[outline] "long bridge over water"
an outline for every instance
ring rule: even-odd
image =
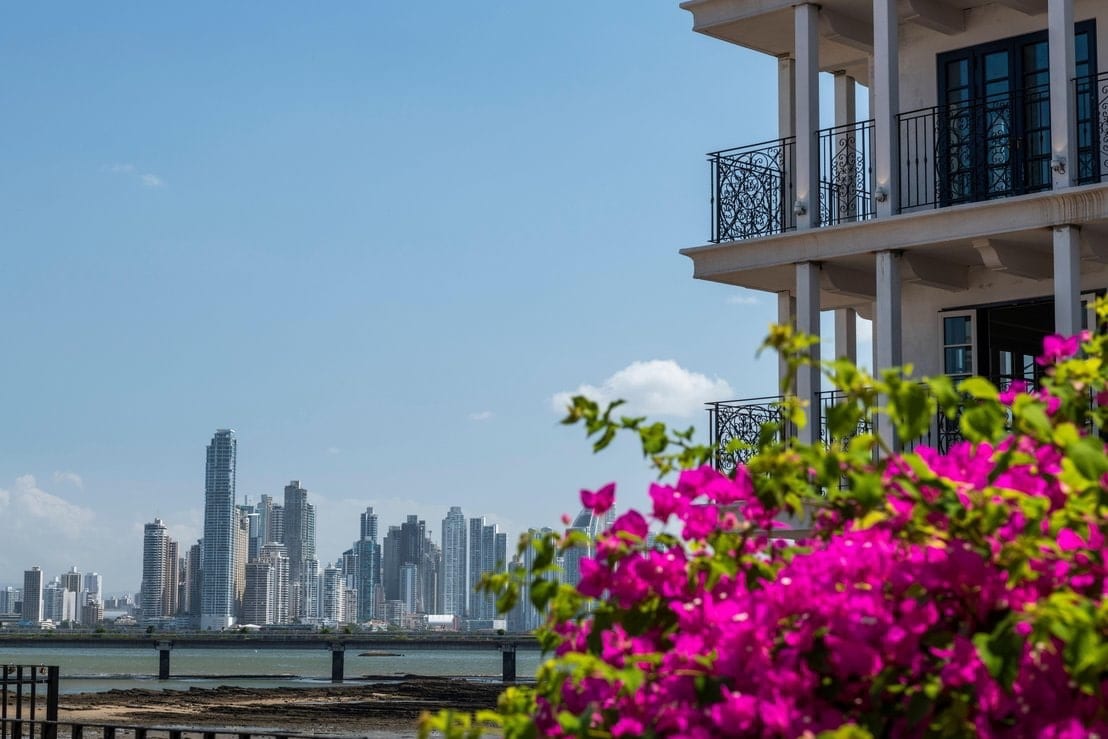
[[[423,634],[366,634],[245,632],[217,633],[194,632],[151,634],[73,634],[48,632],[36,634],[0,634],[0,648],[149,648],[159,653],[158,679],[171,678],[171,652],[176,649],[217,649],[330,650],[332,657],[331,682],[340,683],[344,678],[345,650],[350,649],[383,650],[457,650],[461,651],[496,650],[502,653],[502,677],[505,682],[514,682],[516,678],[516,650],[541,650],[537,639],[532,635],[450,634],[443,633]]]

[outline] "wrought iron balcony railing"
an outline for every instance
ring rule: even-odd
[[[782,233],[796,228],[796,216],[794,212],[796,155],[795,136],[709,154],[712,177],[712,242],[734,241]],[[872,176],[873,122],[869,120],[818,131],[817,149],[820,160],[818,185],[820,224],[829,225],[874,217]]]
[[[1005,197],[1039,191],[1051,188],[1050,98],[1048,85],[1031,88],[916,110],[898,115],[900,158],[900,210],[932,208]]]
[[[1078,167],[1076,178],[1079,184],[1087,184],[1108,180],[1108,71],[1098,74],[1075,79],[1077,131],[1078,137]]]
[[[716,451],[715,465],[718,470],[731,474],[738,465],[746,462],[756,453],[763,426],[773,423],[777,428],[777,439],[791,435],[787,420],[780,406],[781,396],[766,397],[708,403],[710,444]],[[735,441],[742,442],[745,447],[732,451],[727,451],[728,446]]]
[[[793,209],[793,172],[795,168],[795,138],[790,138],[730,149],[709,154],[712,176],[712,243],[740,240],[780,233],[797,227]]]
[[[875,216],[875,206],[873,198],[873,163],[874,120],[868,120],[825,129],[818,132],[818,146],[820,161],[820,190],[821,196],[820,225],[833,225],[851,221],[868,219]]]
[[[776,441],[796,434],[781,409],[782,396],[771,396],[759,398],[708,403],[710,443],[716,450],[716,469],[729,473],[733,472],[737,464],[745,463],[756,453],[763,424],[774,423]],[[921,446],[932,446],[945,455],[955,443],[963,440],[959,424],[960,412],[950,417],[939,408],[929,429],[918,438],[903,441],[904,448],[911,449]],[[854,436],[874,431],[870,419],[862,419],[854,433],[844,437],[832,438],[826,425],[827,409],[845,401],[845,394],[837,390],[826,390],[819,393],[819,407],[813,422],[819,424],[819,440],[827,446],[836,441],[844,443]],[[1005,376],[990,379],[1000,390],[1007,389],[1014,381],[1029,382],[1022,378]],[[742,448],[731,452],[725,450],[734,441],[742,442]]]

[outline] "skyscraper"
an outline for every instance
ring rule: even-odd
[[[83,582],[83,589],[87,594],[87,598],[88,602],[103,603],[103,589],[102,576],[96,572],[84,573]]]
[[[289,563],[285,546],[278,543],[271,543],[264,546],[259,556],[260,561],[270,564],[273,570],[270,590],[272,622],[276,624],[285,624],[290,622],[289,605]]]
[[[237,443],[233,429],[219,429],[207,448],[205,492],[204,543],[202,553],[201,618],[199,628],[220,630],[235,624],[234,599],[235,495]]]
[[[141,594],[141,618],[144,623],[152,623],[174,614],[166,609],[171,605],[175,605],[176,581],[176,546],[170,547],[171,541],[167,534],[167,528],[161,519],[155,518],[154,522],[144,525]],[[169,562],[171,549],[174,562],[171,569]],[[168,592],[171,588],[174,594],[171,599]],[[174,580],[170,583],[171,570]]]
[[[22,620],[38,623],[44,620],[44,613],[43,590],[44,586],[42,570],[38,566],[34,566],[29,570],[25,571],[24,576],[22,611]]]
[[[378,518],[371,507],[367,507],[366,511],[360,515],[360,536],[354,547],[357,568],[356,587],[358,593],[357,602],[357,621],[367,621],[375,617],[376,591],[381,581],[381,548],[378,542]]]
[[[323,570],[320,597],[320,619],[325,623],[339,623],[343,621],[343,602],[345,588],[341,568],[329,563]]]
[[[309,573],[309,562],[315,562],[315,524],[314,507],[307,502],[308,491],[301,486],[299,480],[293,480],[284,488],[284,539],[289,561],[289,582],[290,614],[293,619],[305,620],[316,615],[313,610],[316,604],[310,596],[319,590],[309,579],[316,575],[317,565],[312,566]]]
[[[469,540],[469,608],[468,615],[469,619],[491,619],[496,617],[495,596],[491,593],[477,592],[477,585],[484,573],[503,571],[506,565],[507,535],[499,531],[497,525],[486,525],[484,517],[470,519]]]
[[[460,618],[465,617],[468,604],[467,553],[466,519],[460,507],[454,505],[442,521],[442,592],[443,596],[442,611],[446,614],[454,615]]]

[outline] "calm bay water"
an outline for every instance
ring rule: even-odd
[[[327,685],[330,681],[331,657],[329,650],[216,649],[177,648],[171,652],[171,680],[157,681],[158,655],[155,649],[87,648],[0,648],[0,664],[56,665],[60,667],[61,693],[74,693],[136,688],[174,690],[225,685],[245,687],[286,687]],[[501,678],[501,654],[494,650],[390,650],[389,655],[360,656],[361,649],[348,649],[345,656],[345,676],[348,683],[363,682],[368,675],[378,679],[399,679],[407,675],[460,677],[496,681]],[[522,678],[533,676],[540,662],[539,651],[517,651],[517,675]]]

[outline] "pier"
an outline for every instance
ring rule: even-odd
[[[171,679],[171,652],[181,649],[212,649],[331,650],[331,682],[343,683],[346,649],[422,651],[426,650],[457,650],[461,651],[496,650],[502,653],[502,681],[508,683],[516,681],[516,655],[518,650],[540,651],[540,646],[535,636],[517,635],[373,634],[273,633],[246,632],[200,633],[170,633],[146,635],[89,634],[69,635],[54,633],[37,635],[0,635],[0,648],[51,648],[66,649],[86,647],[105,648],[149,648],[158,652],[158,679]]]

